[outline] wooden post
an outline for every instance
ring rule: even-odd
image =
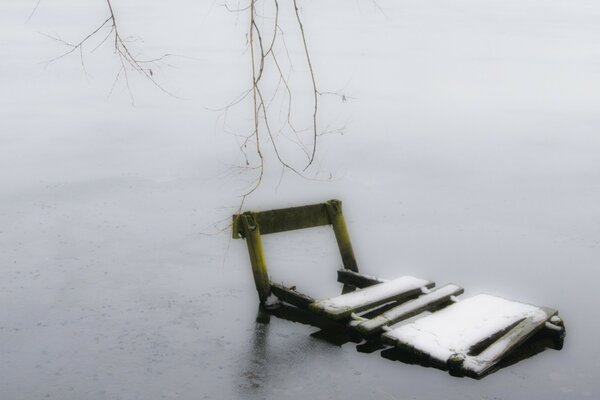
[[[271,290],[263,248],[259,228],[254,219],[253,215],[250,213],[240,214],[239,217],[242,227],[243,234],[247,243],[250,259],[254,280],[261,304],[264,303],[270,294]]]
[[[326,203],[327,211],[336,239],[343,262],[344,268],[358,273],[358,268],[353,251],[349,234],[346,225],[342,211],[342,202],[338,200],[331,200]]]
[[[332,225],[342,260],[344,268],[351,271],[358,272],[358,268],[352,247],[350,237],[346,225],[342,211],[342,204],[340,200],[334,200],[330,200],[325,203],[330,224]],[[342,290],[342,294],[348,293],[353,291],[355,287],[344,284]]]

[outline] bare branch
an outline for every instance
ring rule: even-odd
[[[308,163],[304,169],[304,171],[311,165],[314,160],[315,155],[316,151],[317,141],[317,124],[318,102],[318,92],[311,60],[306,39],[306,37],[302,21],[299,12],[297,4],[297,0],[293,0],[295,12],[300,30],[303,44],[305,52],[306,58],[310,73],[313,90],[314,99],[313,122],[313,144],[312,153],[310,159]]]
[[[25,22],[26,23],[28,23],[34,15],[39,7],[41,2],[41,0],[37,0],[37,1],[34,7],[27,18]]]
[[[142,40],[132,36],[122,36],[111,0],[105,0],[107,8],[108,15],[104,21],[78,42],[74,43],[68,42],[54,36],[44,35],[56,41],[69,48],[66,52],[46,62],[46,66],[77,51],[79,52],[79,56],[83,71],[87,75],[84,59],[84,46],[97,36],[105,27],[109,27],[108,31],[96,45],[91,49],[90,53],[94,52],[103,45],[110,39],[113,44],[113,50],[117,58],[119,65],[119,69],[115,76],[115,80],[110,88],[109,96],[112,94],[119,80],[122,78],[133,105],[135,101],[132,89],[130,85],[129,73],[134,72],[140,74],[162,92],[172,97],[180,98],[164,88],[155,78],[154,72],[160,68],[160,64],[169,65],[164,60],[175,55],[169,53],[150,59],[143,59],[131,51],[129,44]],[[39,0],[36,7],[36,9],[39,4]]]

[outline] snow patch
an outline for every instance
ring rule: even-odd
[[[456,303],[440,311],[418,320],[411,324],[402,326],[384,334],[387,339],[410,347],[429,355],[444,364],[452,355],[457,353],[467,355],[473,346],[513,325],[526,318],[531,318],[533,322],[541,321],[547,318],[547,314],[537,307],[489,295],[481,294]]]

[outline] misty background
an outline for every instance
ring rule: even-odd
[[[135,107],[122,79],[109,96],[119,65],[109,44],[84,54],[84,68],[78,53],[46,64],[68,49],[47,35],[76,43],[108,17],[104,1],[43,0],[29,19],[37,1],[3,0],[0,4],[0,391],[1,399],[113,399],[348,398],[369,397],[413,399],[597,398],[600,367],[596,287],[600,246],[600,3],[591,0],[449,1],[298,0],[320,90],[345,93],[347,102],[334,95],[322,100],[320,123],[337,131],[320,138],[314,174],[327,178],[321,183],[282,172],[272,157],[262,185],[244,204],[244,209],[261,210],[341,198],[361,272],[386,278],[405,274],[465,287],[465,296],[487,293],[558,309],[568,329],[563,351],[549,350],[479,381],[451,378],[446,372],[384,360],[378,353],[360,354],[351,343],[339,348],[310,336],[314,328],[275,319],[268,325],[255,325],[257,301],[245,245],[221,231],[255,177],[243,168],[239,136],[251,127],[251,105],[244,103],[224,114],[210,109],[226,106],[249,86],[251,75],[246,39],[248,15],[228,11],[217,1],[174,0],[169,2],[113,1],[123,34],[141,37],[130,45],[146,57],[176,54],[155,76],[176,98],[165,94],[137,75],[130,78]],[[325,228],[264,238],[272,277],[316,297],[339,293],[334,273],[341,263],[332,233]],[[298,102],[311,98],[310,88],[299,88]],[[298,33],[290,29],[285,39],[293,43]],[[297,63],[294,69],[301,75],[307,67]]]

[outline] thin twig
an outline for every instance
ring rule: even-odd
[[[316,83],[315,76],[311,61],[304,29],[297,4],[297,0],[293,0],[294,4],[294,8],[300,30],[306,58],[309,69],[312,84],[313,88],[314,106],[313,113],[313,146],[311,155],[310,159],[308,163],[304,169],[304,171],[311,165],[314,159],[316,153],[317,141],[317,124],[318,102],[318,92]]]
[[[40,5],[41,1],[42,0],[37,0],[37,1],[34,7],[27,18],[25,22],[25,23],[29,23],[29,22],[36,12]]]

